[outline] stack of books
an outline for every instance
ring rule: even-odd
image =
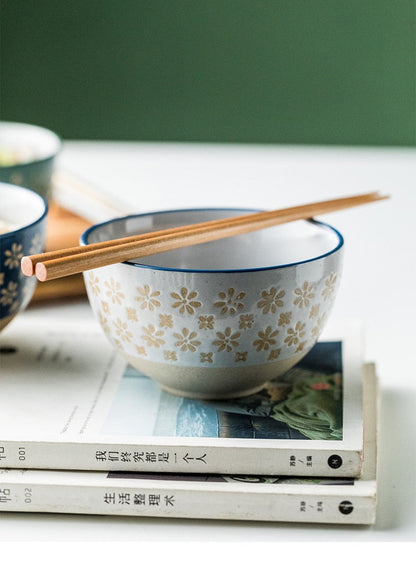
[[[0,337],[0,511],[42,512],[235,520],[359,524],[374,524],[376,511],[377,379],[374,365],[362,363],[361,336],[355,327],[334,331],[329,327],[309,354],[280,380],[268,382],[259,393],[230,401],[202,401],[178,397],[162,392],[152,380],[126,365],[94,322],[46,321],[29,313],[19,316]]]

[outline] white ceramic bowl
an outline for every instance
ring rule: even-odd
[[[4,328],[15,316],[27,306],[33,294],[36,284],[36,277],[26,277],[21,273],[20,264],[22,256],[42,252],[44,248],[47,213],[47,204],[41,196],[27,189],[0,182],[0,331]]]
[[[335,229],[325,224],[311,220],[294,222],[243,235],[88,271],[84,276],[90,303],[107,336],[132,365],[158,382],[161,388],[175,394],[206,399],[235,397],[254,393],[268,380],[278,377],[299,361],[314,345],[323,327],[333,303],[340,278],[343,238]],[[247,213],[247,210],[223,209],[203,209],[158,212],[121,218],[93,226],[82,235],[81,243],[86,244],[118,237]]]
[[[0,122],[0,181],[10,183],[33,190],[47,200],[51,198],[51,180],[56,158],[61,148],[61,140],[53,131],[34,125],[15,122]]]

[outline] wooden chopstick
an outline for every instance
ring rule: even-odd
[[[276,225],[302,219],[388,198],[375,192],[324,201],[282,209],[249,214],[184,226],[118,239],[31,256],[23,257],[21,263],[22,271],[26,276],[35,274],[39,281],[44,281],[78,273],[107,265],[155,254],[191,245],[198,244],[254,231]]]

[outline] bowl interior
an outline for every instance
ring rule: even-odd
[[[9,184],[0,183],[0,233],[6,233],[17,230],[32,224],[42,218],[46,214],[47,208],[46,204],[42,197],[30,190]]]
[[[46,159],[55,156],[60,148],[60,140],[56,134],[49,130],[38,126],[20,123],[8,122],[0,122],[0,166],[5,167],[29,163],[35,161]]]
[[[190,271],[239,271],[281,266],[306,262],[330,254],[341,246],[343,242],[342,236],[331,226],[312,220],[302,220],[208,243],[192,246],[134,260],[128,262],[162,269]],[[116,219],[92,227],[85,232],[80,241],[85,244],[184,225],[245,214],[255,211],[228,209],[201,209],[169,211],[137,215]]]

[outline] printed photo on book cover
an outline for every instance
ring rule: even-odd
[[[160,390],[154,382],[128,365],[117,391],[102,432],[106,434],[128,434],[158,436],[261,439],[343,440],[343,387],[342,342],[338,341],[320,342],[291,370],[279,379],[268,382],[261,391],[249,396],[227,401],[206,401],[177,397]],[[129,413],[135,415],[129,419]]]

